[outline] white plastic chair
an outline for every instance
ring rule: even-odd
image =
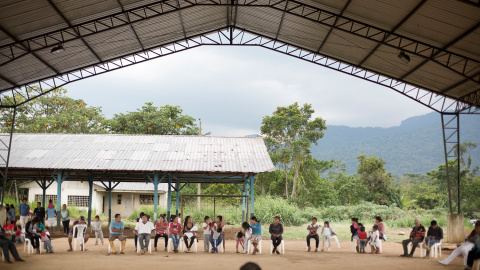
[[[221,253],[225,253],[225,251],[223,247],[224,243],[224,238],[222,238],[222,242],[221,244],[217,246],[218,251]],[[209,252],[211,252],[213,247],[210,243],[209,248]],[[213,240],[216,241],[218,240]],[[196,243],[195,244],[196,246]]]
[[[423,257],[423,248],[424,242],[422,242],[418,244],[418,247],[420,247],[420,251],[419,256],[422,257]],[[410,242],[407,247],[407,250],[412,248],[413,246],[412,242]]]
[[[173,252],[173,238],[172,240],[169,236],[167,246],[167,252]],[[179,247],[178,247],[180,252],[183,252],[182,238],[180,238],[180,240]],[[196,246],[196,241],[195,244]]]
[[[116,239],[113,241],[115,246],[115,241],[118,241],[119,242],[119,246],[118,250],[121,250],[121,241],[118,239]],[[108,247],[108,253],[111,253],[111,246],[109,242]]]
[[[357,246],[357,241],[361,241],[357,239],[354,239],[354,241],[352,241],[353,245],[353,252],[357,252],[356,248]]]
[[[148,251],[151,255],[152,251],[152,239],[150,239],[147,245],[148,247]],[[137,239],[137,253],[140,253],[141,251],[140,246],[140,242],[138,238]]]
[[[73,227],[73,235],[72,235],[73,238],[73,247],[74,251],[76,251],[77,243],[77,239],[78,241],[80,242],[78,243],[83,245],[83,250],[85,250],[85,242],[84,233],[87,228],[87,225],[85,224],[78,224]],[[77,233],[74,232],[77,231]],[[77,237],[73,237],[74,236],[75,236]]]
[[[280,250],[280,252],[283,254],[285,254],[285,246],[283,238],[280,245],[279,244]],[[274,253],[273,252],[273,242],[274,241],[270,240],[270,254]],[[308,250],[308,247],[307,248]]]
[[[248,253],[253,253],[254,249],[252,242],[252,240],[250,240],[248,244]],[[258,244],[259,254],[262,254],[262,240],[260,240]]]
[[[442,254],[441,252],[442,247],[440,246],[442,246],[441,242],[439,243],[435,243],[437,244],[432,245],[431,249],[432,257],[435,256],[435,258],[438,258],[439,255],[441,258]]]
[[[180,247],[181,245],[180,249],[182,252],[186,252],[187,250],[186,246],[184,242],[184,238],[182,236],[180,243]],[[198,253],[197,242],[197,241],[195,238],[193,245],[193,246],[195,253]],[[223,248],[223,243],[222,245],[222,250]],[[187,239],[190,240],[190,237]]]
[[[32,245],[31,244],[31,240],[29,238],[25,237],[24,246],[24,252],[25,254],[27,248],[27,254],[34,253],[34,249]],[[40,238],[39,241],[39,249],[41,255],[42,249],[42,242]]]
[[[331,240],[335,240],[337,244],[337,248],[341,249],[339,248],[341,248],[337,235],[333,235],[332,237],[331,235]]]

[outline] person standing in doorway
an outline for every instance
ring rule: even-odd
[[[25,226],[28,221],[28,217],[30,209],[30,207],[27,203],[27,199],[26,201],[25,197],[22,201],[22,205],[21,203],[18,208],[19,209],[20,219],[20,225],[23,227],[21,228],[25,228]]]
[[[68,209],[67,208],[66,204],[63,204],[63,206],[61,212],[61,218],[63,227],[63,231],[66,236],[68,236],[69,232],[70,214]]]

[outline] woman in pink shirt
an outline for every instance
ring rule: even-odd
[[[161,216],[160,215],[159,220],[156,224],[156,233],[154,241],[154,247],[156,252],[157,250],[157,246],[158,238],[164,238],[165,242],[165,251],[167,251],[168,237],[167,228],[168,230],[168,224],[165,220],[163,216]]]
[[[375,219],[375,225],[377,225],[378,226],[379,236],[380,239],[386,241],[387,239],[385,232],[385,227],[384,223],[381,222],[383,221],[382,218],[380,216],[376,216]]]

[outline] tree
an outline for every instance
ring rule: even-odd
[[[182,115],[183,110],[178,106],[166,105],[162,107],[155,107],[152,102],[148,102],[141,108],[134,112],[115,114],[113,118],[107,121],[106,125],[111,133],[130,134],[146,134],[169,135],[198,135],[199,131],[194,118],[188,115]]]
[[[22,133],[104,133],[106,132],[103,126],[106,117],[102,114],[101,107],[95,107],[89,106],[81,99],[76,100],[66,96],[67,90],[62,87],[53,91],[48,95],[41,96],[18,107],[15,122],[15,131]],[[2,119],[0,121],[13,122],[9,119],[5,119],[11,116],[2,109],[0,111]],[[21,99],[21,95],[14,98]]]
[[[267,145],[275,160],[282,164],[285,172],[286,180],[285,188],[286,190],[286,196],[288,199],[288,178],[287,167],[292,166],[294,173],[291,196],[294,199],[296,195],[296,190],[300,167],[302,163],[307,159],[310,154],[310,147],[313,142],[316,146],[318,140],[324,136],[324,130],[326,130],[325,120],[319,117],[312,119],[314,111],[310,104],[305,104],[301,108],[297,102],[287,107],[277,107],[272,116],[265,116],[262,121],[261,134],[266,135]]]

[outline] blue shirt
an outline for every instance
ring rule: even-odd
[[[50,218],[54,218],[56,213],[56,212],[55,208],[47,208],[47,217]]]
[[[261,222],[257,222],[257,224],[253,224],[252,222],[251,226],[252,230],[252,234],[257,235],[261,235],[261,229],[262,227]]]
[[[23,216],[27,216],[29,213],[30,208],[28,204],[20,204],[19,207],[20,211],[20,215]]]
[[[111,230],[112,226],[114,229],[122,229],[124,228],[124,224],[121,220],[118,225],[115,221],[116,220],[113,220],[110,225],[110,234],[124,234],[121,232],[112,232]]]
[[[11,208],[10,211],[11,221],[15,221],[16,220],[15,213],[15,208]]]

